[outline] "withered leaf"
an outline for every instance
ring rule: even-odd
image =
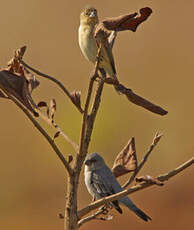
[[[59,219],[64,219],[64,215],[61,213],[58,214]]]
[[[7,92],[18,99],[24,106],[28,109],[36,116],[38,116],[38,115],[33,108],[35,104],[33,101],[32,97],[31,99],[31,91],[39,85],[39,82],[35,79],[34,75],[31,74],[26,70],[24,71],[19,75],[5,69],[4,69],[0,71],[0,88],[5,92]]]
[[[81,92],[79,91],[73,91],[71,94],[71,98],[73,103],[79,108],[81,108]]]
[[[33,100],[31,96],[32,91],[39,85],[39,83],[36,79],[34,75],[27,70],[21,63],[20,65],[19,58],[20,58],[24,55],[26,48],[27,47],[23,47],[14,52],[15,53],[14,58],[12,58],[8,65],[8,68],[2,69],[0,71],[0,87],[5,94],[7,92],[16,98],[30,111],[36,116],[38,116],[38,115],[34,109],[33,109],[36,105]]]
[[[14,52],[14,56],[8,63],[8,70],[14,72],[12,73],[17,73],[21,74],[23,72],[22,67],[19,60],[22,59],[22,58],[25,53],[27,47],[25,46],[22,47],[18,49]]]
[[[39,107],[47,107],[47,103],[45,101],[41,101],[36,105]]]
[[[57,131],[54,136],[53,139],[54,140],[55,139],[60,135],[60,131]]]
[[[70,153],[68,156],[68,163],[71,163],[73,161],[73,157]]]
[[[147,7],[140,9],[140,14],[138,17],[138,13],[123,15],[117,17],[111,18],[106,19],[99,23],[96,27],[94,35],[97,39],[97,37],[102,39],[101,40],[105,39],[109,36],[111,35],[111,31],[119,31],[130,30],[134,32],[136,31],[138,26],[148,18],[152,12],[152,9],[148,7]]]
[[[163,183],[156,178],[152,178],[154,177],[147,175],[145,176],[138,177],[134,180],[136,180],[136,182],[141,183],[141,182],[145,182],[158,185],[158,186],[162,186],[165,184]]]
[[[39,108],[46,107],[46,113],[48,118],[49,118],[50,110],[46,102],[44,101],[40,101],[37,105]]]
[[[109,78],[108,78],[104,80],[107,84],[111,84],[115,86],[118,92],[125,95],[130,102],[146,109],[153,113],[157,114],[162,115],[162,116],[167,114],[168,112],[161,107],[155,104],[154,104],[146,99],[140,96],[135,93],[129,88],[126,87],[116,80],[112,80]],[[154,141],[159,141],[162,135],[160,135],[156,137]]]
[[[157,144],[160,140],[163,135],[158,133],[156,133],[156,134],[153,141],[152,145],[157,145]]]
[[[130,172],[136,170],[137,166],[137,161],[135,145],[135,139],[133,138],[131,138],[128,142],[126,146],[123,149],[117,156],[114,162],[114,164],[112,170],[116,178]]]

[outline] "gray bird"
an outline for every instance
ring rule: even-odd
[[[85,178],[85,183],[89,193],[90,193],[95,200],[97,200],[110,195],[123,191],[123,189],[116,179],[114,175],[104,161],[104,159],[97,153],[90,153],[86,158],[84,162],[85,166],[84,174]],[[113,207],[120,213],[122,213],[122,209],[120,208],[119,203],[120,203],[126,206],[131,210],[138,216],[144,220],[145,221],[151,220],[152,219],[141,210],[126,196],[118,200],[112,202]]]

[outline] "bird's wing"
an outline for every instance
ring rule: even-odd
[[[94,38],[98,41],[96,42],[101,42],[103,43],[102,48],[102,54],[101,52],[102,57],[104,60],[102,62],[104,61],[105,63],[104,64],[107,68],[107,64],[109,64],[111,69],[111,71],[116,77],[116,70],[113,56],[112,52],[112,48],[110,43],[109,45],[108,37],[110,36],[110,33],[108,33],[100,26],[103,24],[99,23],[98,23],[95,28],[94,31]],[[112,75],[109,77],[113,77]],[[102,66],[103,68],[103,63]]]
[[[94,190],[97,195],[97,196],[102,197],[108,196],[113,194],[115,193],[111,185],[111,183],[109,183],[108,179],[105,174],[103,174],[100,170],[96,170],[92,172],[91,181],[91,185],[92,185]]]
[[[103,58],[107,59],[105,58],[109,59],[107,60],[111,65],[113,73],[116,74],[116,71],[115,64],[112,52],[112,50],[109,43],[108,44],[108,40],[106,40],[103,42],[103,46],[104,52],[102,53],[107,54],[104,56],[108,56]]]
[[[110,174],[103,170],[96,170],[92,172],[91,179],[91,185],[93,188],[94,193],[96,194],[96,198],[98,199],[104,197],[114,194],[115,194],[115,192],[112,186],[110,178]],[[115,208],[119,213],[122,213],[122,209],[119,206],[119,204],[117,200],[116,200],[112,202],[111,202]]]

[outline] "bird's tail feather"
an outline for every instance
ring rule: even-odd
[[[115,209],[121,214],[122,214],[122,210],[119,205],[118,201],[116,200],[117,201],[113,201],[112,203]]]
[[[123,197],[125,198],[121,198],[119,201],[126,206],[138,216],[145,221],[147,221],[151,220],[151,217],[150,217],[136,206],[128,197]]]
[[[135,206],[135,208],[134,209],[130,209],[135,212],[135,214],[145,221],[148,222],[146,221],[152,220],[151,217],[150,217],[145,213],[141,210]]]

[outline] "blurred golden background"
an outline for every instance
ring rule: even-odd
[[[111,166],[117,154],[133,135],[136,139],[137,152],[139,161],[150,145],[157,130],[165,135],[155,150],[141,173],[155,175],[169,171],[193,156],[194,140],[193,142],[194,122],[193,89],[194,85],[193,52],[193,12],[194,2],[190,0],[186,1],[177,0],[171,1],[122,0],[118,1],[84,1],[19,0],[15,1],[1,1],[1,14],[0,19],[1,37],[0,48],[1,52],[0,63],[2,68],[12,56],[13,50],[24,45],[28,47],[24,60],[38,69],[55,77],[61,81],[71,90],[81,90],[83,99],[85,95],[92,66],[83,58],[78,46],[77,35],[80,11],[88,2],[98,8],[100,19],[135,12],[146,5],[153,9],[153,13],[149,19],[139,27],[136,33],[128,32],[121,32],[117,38],[114,48],[114,53],[117,70],[120,81],[144,97],[160,105],[169,111],[169,115],[162,117],[151,113],[128,102],[126,98],[116,94],[112,87],[106,86],[104,92],[89,151],[98,151],[103,155],[107,163]],[[0,199],[0,229],[31,230],[54,229],[63,230],[63,221],[57,218],[57,214],[64,211],[66,174],[62,165],[47,143],[27,119],[23,113],[11,102],[1,99],[1,138],[0,142],[1,148],[0,178],[1,182]],[[153,221],[149,223],[145,223],[126,209],[122,216],[114,212],[114,220],[105,222],[94,221],[89,224],[84,225],[82,229],[137,229],[158,229],[193,229],[194,203],[193,191],[194,187],[193,178],[194,168],[190,167],[167,183],[164,187],[155,187],[133,194],[131,197],[139,207],[152,217]],[[38,78],[42,85],[34,92],[33,96],[37,102],[43,100],[48,101],[54,97],[57,101],[57,108],[56,121],[70,137],[79,140],[81,116],[70,102],[56,86],[46,80]],[[79,208],[84,206],[92,200],[83,183],[83,173],[80,180],[79,202]],[[73,149],[60,136],[56,141],[65,155],[74,153]],[[42,122],[41,123],[53,135],[54,131]]]

